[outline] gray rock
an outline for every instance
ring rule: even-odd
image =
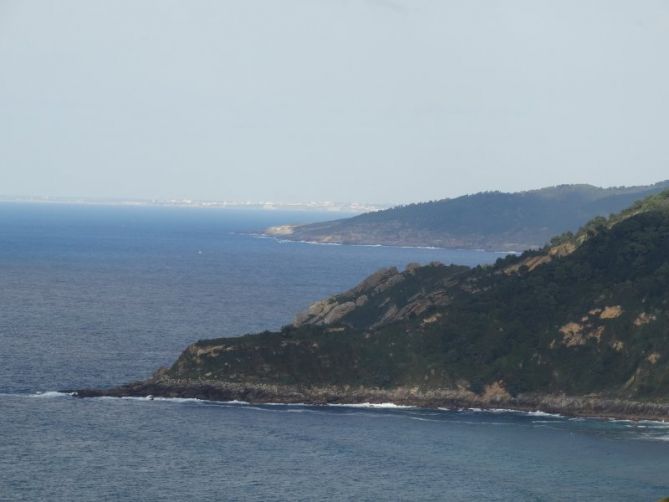
[[[332,324],[340,320],[356,308],[356,303],[351,301],[335,306],[323,319],[323,323],[327,325]]]

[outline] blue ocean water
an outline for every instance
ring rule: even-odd
[[[173,208],[0,204],[0,500],[472,500],[653,500],[669,495],[669,424],[582,420],[536,414],[447,410],[225,404],[185,400],[99,399],[79,400],[52,391],[65,388],[113,385],[149,376],[157,367],[171,363],[184,347],[197,339],[238,335],[282,326],[312,301],[347,288],[382,266],[437,260],[472,265],[496,260],[495,253],[443,250],[311,245],[257,238],[247,234],[278,223],[315,221],[333,215]]]

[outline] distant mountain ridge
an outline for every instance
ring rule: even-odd
[[[284,239],[324,243],[395,245],[491,250],[496,251],[521,251],[542,246],[553,236],[569,231],[574,231],[594,217],[611,215],[639,200],[669,188],[669,180],[652,185],[628,187],[602,188],[590,185],[563,185],[516,193],[485,192],[448,199],[412,204],[360,215],[350,218],[303,225],[283,225],[266,229],[264,234]]]

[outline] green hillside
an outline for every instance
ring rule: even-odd
[[[334,221],[295,226],[285,225],[268,229],[266,233],[288,239],[319,242],[337,242],[351,244],[409,245],[520,251],[543,246],[552,236],[568,231],[574,231],[597,215],[605,217],[621,210],[640,199],[669,188],[669,181],[650,186],[609,188],[605,189],[587,185],[566,185],[516,193],[487,192],[450,199],[408,205]]]

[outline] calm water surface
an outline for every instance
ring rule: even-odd
[[[322,220],[322,214],[183,209],[0,204],[0,500],[382,500],[654,500],[669,494],[669,427],[662,424],[580,420],[549,416],[475,411],[242,405],[179,400],[94,399],[80,400],[50,392],[64,388],[113,385],[148,376],[159,366],[168,364],[191,342],[204,338],[238,335],[281,326],[312,301],[349,287],[380,267],[436,260],[471,265],[494,261],[499,255],[483,252],[313,245],[281,242],[245,235],[273,224]]]

